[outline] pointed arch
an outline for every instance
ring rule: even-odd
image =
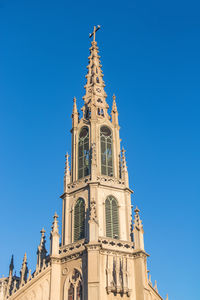
[[[71,284],[68,290],[68,299],[66,300],[75,300],[74,297],[74,287],[72,283]]]
[[[115,197],[111,196],[108,196],[105,202],[105,206],[106,224],[106,236],[109,237],[119,239],[119,217],[118,206],[118,202]]]
[[[78,198],[78,199],[75,204],[74,209],[74,242],[78,241],[79,240],[84,238],[85,234],[85,202],[83,198]]]
[[[100,129],[101,150],[101,172],[103,175],[112,176],[113,176],[113,141],[112,132],[110,128],[106,126],[102,126]]]
[[[89,153],[89,131],[88,127],[84,126],[81,130],[79,135],[78,144],[78,179],[82,178],[90,174],[90,170]]]
[[[83,293],[82,278],[81,273],[79,270],[75,269],[73,269],[68,275],[64,283],[63,298],[63,300],[83,300]]]

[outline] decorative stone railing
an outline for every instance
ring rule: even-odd
[[[134,249],[134,242],[123,241],[123,240],[114,239],[107,237],[99,237],[98,242],[101,243],[103,249],[117,250],[119,251],[132,252]]]
[[[120,185],[124,185],[124,180],[118,178],[107,176],[103,175],[105,176],[97,176],[95,180],[93,181],[98,182],[101,184],[105,184],[104,183],[111,185],[116,184],[122,186]],[[91,177],[89,176],[91,175],[87,176],[67,185],[67,192],[70,192],[74,190],[75,189],[80,188],[84,186],[88,183],[91,182]]]
[[[74,243],[71,243],[71,244],[60,247],[59,254],[62,255],[70,255],[77,252],[81,252],[80,251],[85,249],[84,245],[85,243],[85,239],[81,239],[83,240],[80,240]]]
[[[97,181],[101,182],[99,183],[104,183],[112,185],[115,184],[124,185],[124,180],[113,177],[107,176],[97,176]]]
[[[73,183],[68,184],[67,187],[68,192],[69,192],[74,189],[77,188],[78,188],[84,185],[90,180],[90,176],[86,176],[88,177],[85,177],[73,182]]]

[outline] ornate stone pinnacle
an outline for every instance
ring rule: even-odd
[[[65,176],[70,176],[70,172],[69,159],[69,155],[68,152],[65,156],[66,159],[65,164]]]
[[[112,98],[113,98],[112,112],[116,113],[117,111],[116,101],[116,97],[114,93]]]
[[[9,268],[9,272],[11,272],[12,274],[14,267],[14,256],[12,255],[10,264]]]
[[[135,213],[139,213],[140,211],[136,205],[136,207],[134,211]]]
[[[58,216],[56,212],[55,211],[54,218],[53,216],[54,220],[52,225],[52,229],[51,233],[58,233],[58,219],[57,221],[58,217]]]
[[[140,211],[136,205],[135,211],[134,209],[135,214],[134,219],[134,227],[138,229],[139,230],[143,230],[143,228],[142,221],[141,221],[139,213]]]
[[[45,234],[45,232],[46,232],[44,228],[42,228],[42,230],[40,232],[42,236],[43,238]]]

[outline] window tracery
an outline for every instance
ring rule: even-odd
[[[113,176],[113,145],[112,147],[113,141],[112,134],[111,130],[108,127],[104,126],[100,129],[101,148],[101,172],[103,175],[112,176]]]
[[[88,175],[89,175],[90,171],[89,158],[89,132],[88,127],[83,127],[79,135],[78,148],[78,179],[82,178]]]
[[[68,295],[67,299],[70,300],[83,300],[83,296],[82,281],[81,273],[76,270],[75,269],[69,279],[69,282],[68,287],[69,285],[68,291]]]

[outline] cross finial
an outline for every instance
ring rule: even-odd
[[[93,41],[95,41],[95,37],[96,33],[100,28],[102,26],[98,25],[96,26],[98,27],[94,26],[94,28],[93,32],[89,34],[89,38],[91,38],[93,35]]]

